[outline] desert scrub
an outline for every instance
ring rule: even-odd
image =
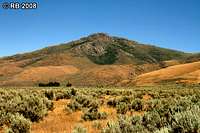
[[[162,119],[157,111],[151,111],[153,112],[148,112],[144,114],[142,121],[142,123],[148,130],[152,132],[156,131],[156,130],[161,128],[165,126],[165,123],[162,123],[165,121],[162,121]]]
[[[138,98],[136,98],[136,99],[132,101],[130,107],[131,105],[131,109],[134,109],[136,111],[142,111],[144,105],[142,100]]]
[[[82,116],[82,119],[86,121],[91,121],[101,119],[106,119],[107,117],[107,113],[105,112],[99,112],[97,107],[92,107],[90,108],[85,112],[84,113]]]
[[[160,129],[155,131],[155,133],[171,133],[172,132],[170,127],[164,127]]]
[[[132,100],[134,100],[134,96],[122,96],[119,98],[111,98],[107,101],[107,105],[111,107],[116,107],[118,104],[123,103],[127,104],[127,105],[131,103]]]
[[[43,98],[36,95],[25,95],[21,100],[16,107],[16,110],[13,112],[18,112],[22,114],[25,118],[29,118],[32,121],[37,121],[43,118],[48,112],[47,113],[48,109],[49,108],[52,108],[50,107],[49,106],[48,100],[42,99]],[[47,106],[48,104],[48,107]]]
[[[10,118],[8,113],[4,112],[5,111],[0,111],[0,127],[4,125],[4,124],[7,125],[8,124],[10,120],[8,119]]]
[[[39,91],[15,90],[0,90],[0,96],[1,94],[0,101],[0,126],[5,125],[16,125],[17,123],[15,124],[11,122],[18,122],[16,121],[11,121],[15,119],[10,116],[12,116],[16,114],[20,114],[17,116],[16,116],[16,120],[18,120],[25,121],[25,119],[27,120],[31,120],[32,122],[41,120],[46,114],[47,116],[48,110],[49,110],[53,108],[53,104],[52,101],[48,100],[43,94],[38,92]],[[24,117],[22,120],[22,116]]]
[[[116,107],[117,113],[122,114],[126,114],[126,113],[129,109],[128,105],[124,102],[119,102]]]
[[[65,105],[65,111],[72,112],[76,112],[74,111],[81,110],[82,109],[82,105],[77,102],[76,100],[72,100],[69,104],[68,103],[66,107]]]
[[[55,94],[53,90],[46,90],[44,93],[44,94],[49,100],[53,100],[55,98]]]
[[[69,99],[73,96],[72,95],[70,90],[66,90],[62,89],[64,90],[58,90],[54,91],[55,95],[54,93],[54,98],[55,100],[64,99]]]
[[[102,129],[102,126],[100,121],[94,121],[92,125],[92,127],[99,130]]]
[[[31,123],[28,119],[24,118],[24,116],[17,113],[18,114],[12,115],[10,117],[10,124],[8,128],[7,127],[6,132],[11,133],[30,133]]]
[[[188,133],[199,133],[200,131],[200,110],[198,106],[195,106],[191,109],[183,112],[177,113],[173,116],[172,128],[173,132],[174,132],[183,133],[181,132]]]
[[[87,129],[84,127],[82,126],[84,125],[79,124],[75,126],[72,132],[73,133],[87,133]]]
[[[112,99],[114,98],[110,99],[107,101],[107,105],[111,107],[116,107],[118,101],[116,100],[118,99]]]
[[[90,96],[82,95],[76,95],[78,96],[74,96],[71,101],[65,108],[66,110],[70,110],[74,112],[74,111],[81,110],[85,108],[98,108],[99,106],[99,102],[97,100]]]
[[[152,99],[150,100],[149,100],[145,102],[144,101],[144,106],[143,110],[145,111],[149,111],[158,110],[165,107],[162,106],[165,104],[162,104],[160,99]]]
[[[106,126],[106,127],[103,128],[101,132],[102,133],[122,133],[120,127],[118,123],[111,121],[109,121]]]
[[[105,128],[102,129],[102,133],[148,133],[148,130],[146,129],[145,128],[140,122],[136,123],[132,123],[132,117],[123,116],[119,116],[118,122],[117,120],[116,122],[110,121],[108,122]]]

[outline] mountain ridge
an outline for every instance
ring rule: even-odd
[[[141,50],[139,52],[144,52],[145,50],[151,54],[161,54],[155,52],[168,52],[175,53],[179,56],[181,56],[184,54],[188,54],[190,53],[185,53],[180,51],[168,49],[166,48],[162,48],[152,45],[147,45],[134,41],[119,37],[111,37],[104,33],[96,33],[91,35],[90,35],[87,37],[82,37],[81,39],[74,41],[68,42],[70,43],[65,43],[58,45],[47,47],[35,51],[22,54],[17,54],[13,56],[8,56],[3,58],[9,59],[13,59],[20,60],[20,58],[25,59],[26,56],[30,58],[29,55],[38,56],[43,55],[47,54],[46,55],[54,53],[58,53],[63,52],[67,50],[72,49],[75,47],[77,47],[83,51],[85,55],[94,55],[98,56],[102,55],[106,52],[107,48],[113,50],[114,50],[117,48],[122,50],[130,54],[132,52],[138,52],[137,50]],[[167,59],[159,59],[157,59],[162,61]],[[136,51],[134,51],[134,47],[136,47],[135,50]],[[169,58],[168,59],[172,58],[172,57],[167,57]],[[173,58],[179,58],[177,57],[173,57]],[[154,60],[155,62],[155,59],[152,59],[152,61]],[[148,53],[144,53],[142,54],[146,54]],[[91,53],[88,52],[90,51]],[[145,55],[148,56],[150,55]],[[151,58],[153,57],[148,57]],[[98,48],[99,46],[99,50]]]
[[[95,86],[99,84],[106,85],[114,85],[118,84],[122,81],[133,79],[139,75],[144,73],[153,71],[170,66],[174,64],[179,64],[186,63],[194,61],[199,60],[199,54],[192,54],[170,49],[162,48],[156,46],[143,44],[138,42],[119,37],[114,37],[104,33],[95,33],[87,37],[83,37],[78,40],[72,41],[68,43],[64,43],[59,45],[47,47],[42,49],[27,53],[22,54],[18,54],[11,56],[0,58],[0,85],[25,85],[29,86],[36,85],[40,82],[58,81],[63,83],[67,81],[71,81],[73,85],[85,86],[90,85]],[[75,72],[69,73],[68,71],[70,70]]]

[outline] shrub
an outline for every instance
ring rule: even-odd
[[[146,130],[144,126],[138,123],[136,124],[131,123],[131,117],[121,116],[120,116],[118,121],[116,122],[108,122],[106,127],[104,129],[103,127],[102,133],[148,133],[148,131],[147,128]]]
[[[150,100],[146,102],[144,107],[143,110],[148,111],[158,110],[156,111],[160,110],[158,109],[164,108],[161,102],[161,100],[157,99],[154,99]]]
[[[93,121],[91,120],[105,119],[107,118],[107,113],[103,112],[98,112],[98,109],[93,107],[92,107],[86,111],[82,116],[82,120],[83,118],[86,122],[88,120]]]
[[[200,132],[200,111],[199,107],[194,107],[193,109],[186,111],[178,113],[177,112],[174,116],[174,120],[172,124],[172,130],[175,132],[180,133],[184,132],[185,133],[195,133]]]
[[[70,93],[72,96],[76,96],[77,92],[77,90],[76,90],[73,88],[72,88]]]
[[[138,99],[133,100],[131,103],[131,108],[135,110],[136,111],[141,111],[142,110],[144,105],[143,106],[142,100],[137,98]]]
[[[2,96],[0,99],[0,111],[5,112],[12,114],[18,113],[23,115],[24,117],[29,119],[32,121],[37,121],[41,119],[47,114],[49,109],[52,109],[53,105],[53,103],[45,97],[40,94],[36,92],[28,92],[28,93],[25,91],[8,91],[9,93],[2,94]]]
[[[115,99],[110,99],[107,101],[107,105],[112,107],[116,107],[117,103],[117,100]]]
[[[10,133],[29,133],[30,131],[31,126],[31,122],[23,117],[22,115],[16,114],[17,115],[12,115],[11,118],[11,123],[8,129],[6,130]]]
[[[132,116],[134,117],[130,118],[131,122],[133,125],[142,124],[142,117],[140,116]]]
[[[79,95],[81,96],[76,96],[75,99],[78,103],[82,105],[83,108],[91,108],[89,107],[98,108],[99,106],[99,102],[95,99],[92,97],[84,95]]]
[[[72,132],[73,133],[87,133],[87,129],[83,127],[83,126],[79,124],[80,125],[76,125]]]
[[[81,103],[80,105],[77,101],[73,100],[65,107],[66,111],[69,111],[70,108],[73,112],[74,111],[81,110],[82,108]]]
[[[98,121],[94,121],[93,126],[92,124],[93,128],[99,129],[102,129],[102,126],[100,122]]]
[[[44,97],[43,102],[46,106],[47,110],[53,110],[54,109],[54,105],[52,101],[51,101],[46,98],[45,99]]]
[[[67,82],[66,87],[71,87],[73,85],[69,82]]]
[[[117,123],[110,121],[106,124],[108,125],[104,128],[103,128],[101,132],[104,133],[122,133],[118,123]]]
[[[25,118],[29,118],[32,121],[37,121],[44,117],[48,112],[48,108],[47,107],[45,102],[44,104],[44,101],[48,101],[49,100],[44,100],[40,97],[36,95],[25,95],[22,100],[24,102],[19,103],[17,107],[16,108],[17,112],[22,113]]]
[[[156,129],[161,129],[159,128],[163,127],[163,124],[160,116],[158,112],[154,111],[150,112],[148,112],[144,114],[143,118],[142,122],[143,121],[142,123],[148,130],[152,132],[158,130]]]
[[[54,95],[55,99],[54,97],[55,100],[64,99],[70,99],[72,95],[71,95],[70,91],[66,90],[62,90],[61,92],[60,90],[58,91],[53,92],[55,93],[55,97]]]
[[[127,104],[123,102],[119,102],[121,103],[117,104],[116,109],[117,107],[117,113],[123,114],[127,114],[126,113],[128,110],[129,109]]]
[[[44,92],[45,95],[49,100],[53,100],[55,96],[54,91],[52,90],[48,90]]]
[[[4,125],[5,123],[7,125],[9,122],[9,114],[5,112],[0,110],[0,127]]]
[[[171,131],[172,130],[167,127],[164,127],[160,129],[155,131],[155,133],[170,133]]]

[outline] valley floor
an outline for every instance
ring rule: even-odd
[[[0,132],[9,131],[19,133],[67,133],[113,133],[117,132],[119,133],[130,132],[135,133],[139,132],[144,133],[154,133],[171,132],[169,133],[183,132],[187,133],[200,131],[200,85],[189,86],[169,85],[164,86],[152,86],[144,87],[122,88],[30,88],[18,89],[8,88],[0,89]]]

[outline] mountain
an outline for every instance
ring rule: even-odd
[[[186,53],[179,51],[143,44],[123,38],[110,36],[104,33],[96,33],[72,42],[62,44],[55,46],[47,47],[33,52],[4,57],[0,59],[0,86],[34,86],[41,82],[45,82],[56,81],[60,82],[64,84],[69,81],[76,86],[90,86],[113,85],[121,85],[125,84],[129,82],[133,82],[139,75],[175,65],[192,62],[199,60],[199,54],[194,54]]]

